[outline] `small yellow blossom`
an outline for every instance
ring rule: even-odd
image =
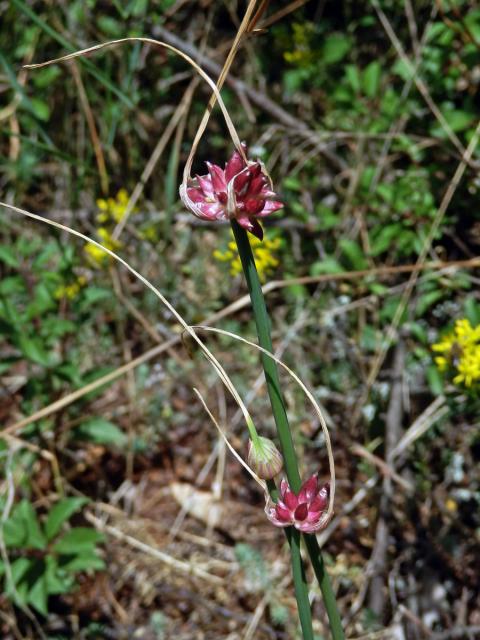
[[[155,243],[159,241],[158,230],[158,225],[153,224],[149,224],[149,225],[140,230],[139,234],[142,239]]]
[[[75,281],[67,285],[60,285],[54,293],[54,297],[57,299],[67,298],[71,300],[75,298],[83,287],[87,284],[87,280],[85,276],[79,276]]]
[[[249,236],[250,242],[260,280],[264,282],[268,274],[272,272],[279,264],[279,260],[274,253],[280,249],[282,242],[278,237],[270,239],[264,237],[263,242],[254,236]],[[228,249],[223,252],[216,249],[213,253],[213,257],[218,261],[230,263],[230,275],[235,276],[242,272],[242,266],[235,241],[231,240],[228,245]]]
[[[458,506],[457,502],[453,499],[452,498],[448,498],[445,503],[445,506],[447,510],[453,513],[457,511],[458,510]]]
[[[92,243],[88,243],[85,248],[85,251],[91,263],[98,267],[106,265],[110,260],[110,256],[99,247]],[[112,251],[116,251],[122,247],[122,243],[119,241],[114,239],[108,230],[104,227],[100,227],[97,232],[103,246]]]
[[[452,368],[456,371],[456,375],[452,378],[455,384],[471,387],[480,381],[480,324],[473,328],[468,319],[464,318],[456,321],[453,332],[446,335],[437,343],[432,346],[432,350],[437,353],[442,354],[434,358],[440,372],[444,372]]]
[[[97,216],[98,221],[102,223],[112,222],[119,223],[125,215],[129,199],[129,195],[126,189],[122,188],[117,193],[116,198],[101,199],[97,199],[96,203],[100,212]],[[134,208],[132,212],[137,211]]]

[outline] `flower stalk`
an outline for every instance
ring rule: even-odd
[[[286,475],[291,489],[296,495],[301,491],[301,480],[288,419],[281,391],[276,363],[263,352],[261,357],[266,379],[267,388],[284,459]],[[232,219],[231,224],[249,291],[260,346],[273,354],[270,328],[270,322],[261,286],[247,233],[236,221]],[[317,540],[313,534],[303,534],[307,549],[317,579],[319,583],[328,617],[333,640],[344,640],[344,634],[333,591]],[[305,577],[300,554],[300,531],[291,527],[285,529],[291,552],[292,566],[298,609],[304,638],[312,638],[311,614]],[[273,490],[273,483],[269,481],[268,486],[273,499],[277,499],[278,493]]]

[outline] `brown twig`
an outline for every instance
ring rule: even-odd
[[[104,195],[108,195],[109,189],[109,180],[101,143],[97,130],[93,113],[89,103],[88,99],[81,77],[80,71],[77,63],[74,59],[70,64],[70,68],[78,91],[80,101],[87,123],[92,143],[99,173],[102,191]]]

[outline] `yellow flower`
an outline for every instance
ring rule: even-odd
[[[453,378],[454,384],[471,387],[480,381],[480,324],[473,328],[468,319],[464,318],[456,321],[453,332],[446,335],[437,343],[432,346],[432,350],[441,354],[435,358],[435,363],[440,371],[445,372],[450,368],[454,369],[456,374]]]
[[[88,243],[85,248],[85,252],[91,263],[97,267],[106,265],[110,261],[111,257],[99,247],[92,243]],[[122,243],[119,241],[114,239],[106,228],[100,227],[97,232],[103,246],[112,251],[116,251],[122,247]]]
[[[79,276],[75,281],[68,285],[60,285],[54,293],[54,297],[57,299],[67,298],[71,300],[75,298],[83,287],[85,286],[87,281],[85,276]]]
[[[282,242],[279,237],[270,239],[264,236],[263,242],[254,236],[249,236],[251,246],[260,280],[264,282],[269,274],[280,264],[274,253],[280,249]],[[214,250],[213,257],[218,261],[230,263],[230,275],[235,276],[242,273],[242,266],[235,241],[230,241],[226,251]]]
[[[97,216],[98,221],[102,223],[111,222],[119,223],[124,217],[129,199],[129,195],[126,189],[122,188],[118,192],[115,198],[101,199],[97,199],[96,203],[100,212]],[[137,211],[134,208],[132,212]]]
[[[458,510],[458,506],[455,500],[451,498],[447,498],[446,503],[445,501],[445,506],[447,510],[454,513],[455,512]]]

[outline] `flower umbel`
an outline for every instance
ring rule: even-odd
[[[225,221],[236,219],[240,225],[259,239],[263,239],[263,230],[257,218],[265,217],[283,207],[272,188],[271,179],[266,175],[263,165],[258,161],[245,161],[239,151],[235,150],[232,156],[223,169],[217,165],[207,162],[208,174],[191,179],[187,185],[181,185],[180,194],[183,204],[197,216],[210,221],[214,220]],[[245,156],[247,152],[246,146],[242,145]]]
[[[466,387],[471,387],[480,382],[480,324],[473,328],[468,319],[464,318],[456,321],[453,332],[446,335],[437,343],[432,346],[432,349],[439,354],[435,359],[438,369],[443,372],[453,367],[457,372],[453,380],[454,384],[462,384]]]
[[[324,529],[330,518],[328,513],[329,493],[329,484],[319,485],[317,474],[313,474],[309,479],[305,481],[297,495],[290,488],[286,479],[282,480],[280,488],[280,500],[276,503],[267,498],[265,512],[271,523],[278,527],[292,526],[305,533],[312,533]]]

